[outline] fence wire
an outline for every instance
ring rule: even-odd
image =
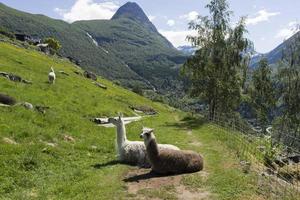
[[[220,127],[220,131],[217,136],[219,140],[225,143],[228,147],[234,151],[240,160],[240,164],[244,172],[254,174],[255,180],[255,184],[257,185],[258,193],[262,195],[267,199],[292,200],[300,199],[300,156],[299,149],[295,148],[295,146],[289,146],[290,143],[286,143],[274,135],[266,135],[261,132],[256,131],[248,122],[239,118],[234,118],[229,115],[216,113],[213,117],[206,113],[202,113],[207,119]],[[293,139],[293,144],[300,141],[300,138],[286,134],[285,132],[285,138]]]

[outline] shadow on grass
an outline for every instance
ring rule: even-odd
[[[96,169],[100,169],[106,167],[115,165],[120,164],[122,164],[120,162],[116,160],[111,160],[113,161],[109,161],[105,163],[98,163],[91,166]]]
[[[149,172],[144,174],[135,175],[124,179],[122,180],[125,182],[138,182],[142,180],[145,180],[153,178],[165,177],[172,176],[177,176],[174,174],[159,174],[155,173],[152,171]],[[178,175],[180,175],[179,173]]]
[[[186,116],[178,122],[174,123],[166,123],[166,125],[164,126],[171,127],[176,127],[180,129],[195,129],[200,128],[203,124],[207,123],[207,120],[201,117],[198,117]]]

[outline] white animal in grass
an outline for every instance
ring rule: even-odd
[[[56,79],[56,75],[53,68],[51,66],[51,70],[48,75],[49,82],[50,84],[54,84]]]
[[[140,141],[129,141],[126,136],[126,130],[124,122],[121,117],[120,115],[117,119],[113,118],[109,118],[108,122],[113,124],[116,126],[117,132],[117,142],[116,146],[117,146],[118,157],[119,161],[125,163],[142,167],[147,167],[147,168],[151,167],[151,165],[147,156],[146,148],[144,142]],[[159,143],[158,148],[163,149],[170,149],[179,150],[179,148],[173,145],[167,144],[160,144]]]

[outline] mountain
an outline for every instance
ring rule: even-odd
[[[258,54],[252,57],[251,64],[250,62],[250,67],[253,68],[257,67],[259,62],[261,58],[265,57],[268,61],[271,66],[275,66],[277,62],[281,60],[283,56],[284,49],[285,49],[292,44],[295,40],[299,40],[300,34],[300,32],[297,32],[292,36],[276,47],[276,48],[269,52],[265,54]]]
[[[61,20],[57,20],[41,15],[35,15],[19,11],[8,7],[0,3],[0,26],[1,26],[15,33],[23,33],[42,38],[49,37],[53,37],[59,40],[62,44],[62,48],[60,54],[66,57],[71,57],[80,60],[83,68],[91,70],[108,79],[120,81],[123,86],[130,87],[138,84],[145,88],[153,89],[155,88],[159,90],[166,87],[166,80],[175,80],[166,88],[171,88],[179,84],[178,68],[186,59],[185,55],[173,47],[171,43],[159,33],[140,7],[135,3],[129,2],[120,7],[111,20],[100,20],[80,21],[70,24]]]
[[[187,45],[185,45],[177,47],[177,49],[186,55],[189,56],[193,55],[197,49],[197,48]]]
[[[112,18],[112,20],[123,18],[127,18],[138,22],[143,24],[143,25],[148,27],[151,30],[155,32],[157,31],[156,27],[153,25],[144,12],[138,4],[134,2],[127,2],[127,3],[120,7],[117,11]]]

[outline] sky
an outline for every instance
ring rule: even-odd
[[[256,51],[263,53],[267,53],[273,49],[283,41],[292,35],[296,30],[296,24],[299,24],[300,16],[299,7],[300,9],[300,0],[228,0],[230,6],[230,10],[233,11],[232,22],[233,24],[237,22],[241,16],[247,16],[246,24],[248,32],[247,37],[253,41]],[[194,33],[188,29],[188,23],[199,15],[203,16],[208,15],[208,10],[204,7],[210,0],[131,0],[139,4],[151,21],[157,27],[158,31],[170,40],[175,47],[183,45],[190,45],[186,40],[186,36]],[[19,10],[36,14],[43,14],[56,19],[61,19],[70,23],[77,20],[102,19],[110,19],[119,7],[126,3],[126,0],[25,0],[0,0],[0,2]]]

